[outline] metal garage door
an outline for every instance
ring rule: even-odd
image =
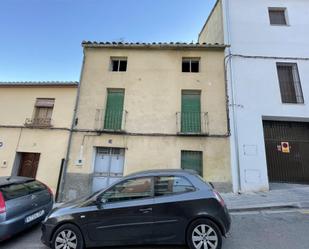
[[[124,155],[124,149],[118,148],[112,148],[98,147],[96,153],[94,169],[93,181],[92,190],[94,192],[102,189],[108,186],[117,180],[123,177]]]
[[[267,160],[269,181],[276,182],[305,183],[309,183],[309,123],[297,122],[263,121],[266,153]]]

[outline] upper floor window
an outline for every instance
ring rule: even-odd
[[[171,195],[172,194],[184,193],[194,191],[195,189],[192,185],[186,178],[179,176],[160,176],[155,178],[155,183],[154,188],[155,192],[155,196]]]
[[[285,103],[304,103],[303,95],[297,65],[296,63],[277,63],[277,69],[279,80],[281,94],[282,102]]]
[[[123,72],[127,70],[127,58],[125,57],[111,57],[111,71],[116,72]]]
[[[197,73],[199,72],[199,65],[200,59],[198,58],[182,58],[182,72],[186,72]]]
[[[287,25],[287,21],[286,10],[285,8],[270,8],[268,9],[269,13],[270,23],[272,25]]]
[[[51,126],[51,119],[53,111],[55,99],[51,98],[37,98],[36,100],[34,112],[32,119],[31,118],[27,118],[25,124],[25,125],[30,126],[43,127],[47,126]]]

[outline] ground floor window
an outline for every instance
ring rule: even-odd
[[[200,176],[203,176],[203,162],[202,157],[203,159],[203,153],[200,151],[190,151],[182,150],[181,153],[181,168],[184,169],[188,169],[196,171]]]

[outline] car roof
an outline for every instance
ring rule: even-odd
[[[0,187],[3,186],[12,184],[28,182],[28,181],[35,180],[32,178],[16,176],[7,176],[5,177],[0,177]]]
[[[140,177],[153,176],[157,176],[170,174],[175,175],[182,175],[184,176],[189,174],[190,175],[198,175],[196,174],[198,173],[193,170],[175,169],[155,169],[157,170],[152,170],[142,171],[136,172],[126,176],[125,178]]]

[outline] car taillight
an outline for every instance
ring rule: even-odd
[[[216,198],[222,206],[225,206],[225,203],[223,199],[219,193],[215,190],[213,192]]]
[[[0,213],[2,213],[6,212],[6,207],[4,198],[2,193],[0,191]]]

